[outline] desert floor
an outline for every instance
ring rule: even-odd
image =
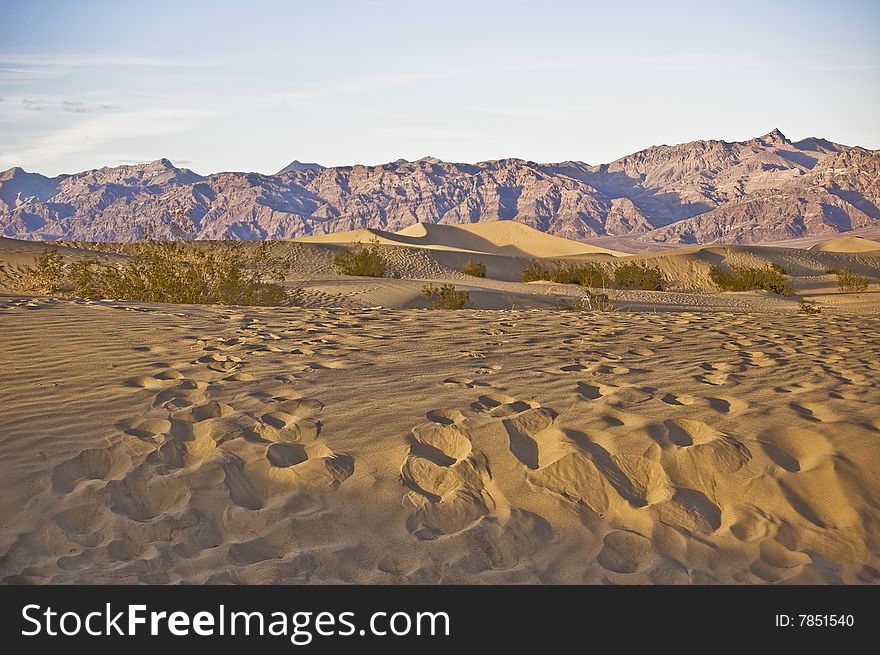
[[[753,294],[689,311],[578,313],[547,309],[464,310],[194,307],[65,299],[0,296],[0,486],[0,580],[5,582],[564,583],[878,583],[880,576],[880,315],[870,310],[876,291],[818,316],[799,316],[793,303]],[[369,285],[394,292],[393,282],[335,281],[333,285]]]

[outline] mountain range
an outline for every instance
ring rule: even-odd
[[[880,224],[880,151],[838,144],[815,137],[793,142],[777,130],[743,142],[703,140],[672,146],[653,146],[607,164],[591,165],[578,161],[544,164],[518,159],[499,159],[472,164],[447,162],[428,157],[414,161],[400,160],[382,165],[329,167],[295,161],[274,175],[226,171],[204,176],[163,159],[144,164],[109,167],[51,178],[16,167],[0,173],[0,236],[37,240],[131,241],[147,235],[173,236],[181,223],[191,223],[188,233],[199,239],[279,239],[363,228],[396,231],[415,223],[463,224],[491,220],[514,220],[551,234],[578,240],[625,236],[644,244],[750,243],[835,234]]]

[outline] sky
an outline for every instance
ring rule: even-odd
[[[779,128],[792,140],[811,136],[880,149],[880,3],[872,0],[692,2],[521,0],[380,0],[236,1],[64,2],[0,0],[0,170],[16,166],[50,175],[165,158],[203,174],[227,170],[274,173],[293,160],[333,165],[370,164],[432,156],[465,163],[513,156],[543,163],[570,160],[603,163],[651,145],[703,139],[744,140]]]

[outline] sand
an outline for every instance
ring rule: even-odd
[[[876,252],[880,251],[880,242],[857,236],[846,236],[828,240],[814,246],[814,249],[829,252],[844,252],[848,253],[865,252]]]
[[[676,583],[877,583],[880,579],[880,293],[838,294],[823,268],[831,257],[868,271],[877,261],[869,254],[771,248],[694,248],[668,253],[657,264],[677,273],[681,290],[616,292],[618,310],[607,314],[559,311],[559,300],[579,293],[573,286],[467,278],[420,249],[387,245],[394,269],[424,278],[355,279],[332,273],[333,244],[281,244],[294,266],[288,283],[303,306],[260,308],[173,305],[32,297],[10,290],[0,298],[0,473],[0,580],[7,583]],[[795,284],[824,307],[819,316],[798,315],[796,301],[764,293],[726,294],[698,291],[705,264],[723,257],[749,262],[777,258],[793,269]],[[449,279],[495,310],[431,311],[416,308],[414,299],[425,280]],[[6,240],[0,246],[7,276],[36,248]],[[500,268],[526,259],[487,253]]]
[[[581,242],[550,235],[513,221],[489,221],[471,224],[451,225],[416,223],[395,233],[374,229],[363,229],[299,238],[292,240],[301,243],[363,243],[376,242],[386,245],[397,245],[434,250],[452,250],[476,253],[517,256],[550,257],[584,254],[618,256],[622,253]]]

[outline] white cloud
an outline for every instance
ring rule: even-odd
[[[49,164],[68,155],[94,152],[107,149],[115,144],[132,138],[149,137],[178,132],[188,129],[199,119],[209,114],[209,112],[186,110],[155,109],[140,111],[108,114],[82,120],[72,125],[44,135],[34,140],[32,144],[16,151],[8,151],[0,155],[0,169],[18,165],[34,168]]]

